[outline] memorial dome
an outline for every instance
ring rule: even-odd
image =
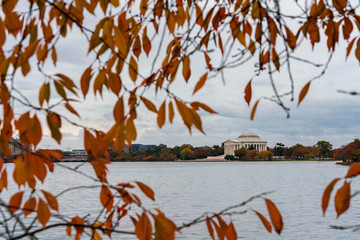
[[[261,139],[257,134],[250,132],[246,132],[242,134],[238,137],[238,140],[261,140]]]

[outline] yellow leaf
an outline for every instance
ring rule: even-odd
[[[309,81],[302,89],[299,95],[298,107],[300,104],[303,100],[307,94],[311,83],[311,81]]]
[[[274,227],[275,231],[279,234],[280,234],[283,228],[283,222],[282,217],[278,209],[274,203],[270,200],[266,198],[263,200],[265,200],[267,208],[272,224]]]
[[[38,221],[43,225],[44,229],[46,225],[49,220],[51,215],[48,207],[46,203],[41,199],[39,199],[38,207],[37,212],[37,217]]]
[[[343,213],[348,210],[348,209],[350,205],[350,193],[351,195],[350,183],[345,181],[343,186],[340,188],[338,190],[336,194],[334,199],[335,203],[335,209],[337,213],[337,217],[338,217]]]
[[[203,87],[207,79],[208,73],[205,73],[199,80],[194,89],[193,94],[193,95],[199,90]]]
[[[322,198],[322,206],[323,214],[325,217],[325,213],[327,209],[331,193],[335,185],[340,179],[341,178],[337,178],[333,180],[329,183],[329,184],[324,191]]]
[[[154,201],[155,201],[155,195],[152,189],[145,184],[141,182],[135,181],[135,182],[139,187],[141,190],[146,196]]]
[[[22,201],[23,193],[25,192],[21,191],[16,193],[10,198],[9,203],[9,210],[12,214],[13,213],[19,209],[21,205]]]
[[[157,123],[160,129],[161,127],[162,129],[162,127],[165,123],[165,117],[166,113],[165,106],[166,101],[164,101],[160,107],[158,111],[157,122]]]

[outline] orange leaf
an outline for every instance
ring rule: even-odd
[[[256,101],[253,107],[251,112],[250,119],[253,120],[255,115],[258,104],[260,100],[260,99]]]
[[[250,103],[252,96],[252,88],[251,86],[252,78],[248,83],[244,91],[245,95],[244,98],[245,100],[248,104],[249,107]]]
[[[1,175],[1,179],[3,186],[7,189],[8,184],[7,177],[7,171],[8,170],[4,169]]]
[[[148,109],[153,112],[157,113],[157,111],[156,107],[152,102],[147,99],[143,97],[140,97],[140,98]]]
[[[210,219],[207,217],[206,218],[206,223],[209,234],[211,236],[212,240],[215,240],[214,232],[212,227]]]
[[[14,180],[18,185],[20,187],[21,185],[25,185],[26,179],[26,174],[25,169],[21,155],[20,155],[15,159],[17,160],[13,160],[13,161],[15,165],[13,172],[13,176]]]
[[[299,96],[298,107],[303,100],[307,94],[311,83],[311,81],[309,81],[302,89]]]
[[[346,178],[350,178],[356,176],[360,174],[360,164],[358,161],[357,163],[353,163],[351,164],[346,176],[344,177]]]
[[[220,240],[224,240],[224,233],[217,223],[215,221],[211,220],[211,222],[214,226],[219,239]]]
[[[272,231],[272,227],[270,223],[262,214],[255,210],[252,210],[255,212],[262,222],[264,226],[270,234]]]
[[[337,217],[338,217],[348,209],[350,205],[350,195],[351,191],[350,187],[350,183],[349,183],[345,181],[343,186],[340,188],[338,190],[336,194],[334,199],[335,203],[335,208],[337,213]]]
[[[108,212],[112,209],[114,201],[113,196],[113,195],[107,186],[103,185],[101,189],[100,196],[100,201],[103,206],[107,209],[107,213]]]
[[[190,62],[190,57],[188,56],[186,56],[183,61],[183,68],[182,73],[184,78],[186,82],[188,81],[191,75]]]
[[[84,98],[85,98],[88,92],[91,78],[92,78],[92,70],[90,65],[83,73],[80,82],[81,89],[84,96]]]
[[[25,203],[23,208],[25,209],[23,209],[24,215],[25,217],[30,214],[35,210],[36,206],[36,199],[32,197],[33,198],[28,199]]]
[[[337,178],[333,180],[329,183],[329,184],[324,191],[322,199],[322,206],[323,214],[325,217],[325,213],[327,209],[331,193],[335,185],[341,178]]]
[[[153,190],[148,186],[141,182],[136,181],[134,182],[138,185],[141,190],[146,196],[154,201],[155,201],[155,196]]]
[[[207,79],[208,73],[205,73],[199,80],[196,85],[193,92],[193,95],[199,90],[203,87]]]
[[[71,220],[72,225],[73,224],[84,225],[84,221],[81,217],[77,216],[75,218],[74,216]],[[82,234],[84,230],[84,226],[74,226],[75,229],[77,234],[82,235]]]
[[[65,106],[69,111],[70,112],[79,117],[80,119],[80,116],[77,112],[69,103],[66,103],[64,104]]]
[[[347,49],[346,50],[346,59],[348,57],[352,49],[354,43],[356,39],[355,37],[348,45]]]
[[[152,225],[150,220],[144,211],[137,222],[136,221],[135,230],[136,236],[137,236],[139,240],[150,240],[152,236]]]
[[[71,226],[67,226],[66,229],[66,233],[70,238],[71,236]]]
[[[138,66],[136,61],[131,55],[131,58],[129,64],[129,74],[132,81],[135,82],[137,78],[138,74]]]
[[[51,215],[48,207],[46,203],[41,199],[39,199],[37,214],[37,218],[40,223],[45,227],[50,218]]]
[[[147,56],[148,56],[151,50],[151,43],[147,35],[146,36],[146,32],[145,30],[142,37],[143,45],[143,49],[145,52]]]
[[[58,211],[58,203],[56,197],[54,196],[50,193],[44,190],[41,190],[45,197],[51,209],[56,210],[54,211]]]
[[[288,45],[293,51],[296,47],[297,43],[296,44],[297,40],[296,38],[289,28],[285,25],[284,25],[286,32],[287,36],[286,40],[288,44]]]
[[[10,198],[9,203],[9,210],[12,214],[13,213],[19,209],[22,202],[23,193],[25,192],[21,191],[16,193]]]
[[[159,210],[157,209],[159,213],[157,216],[153,215],[155,223],[155,239],[174,240],[175,238],[175,231],[179,231],[175,224],[169,219],[165,217],[163,213]]]
[[[357,45],[355,51],[355,55],[358,61],[360,62],[360,37],[357,42]]]
[[[227,228],[226,235],[227,239],[230,240],[236,240],[238,238],[237,233],[234,226],[232,222],[231,221]]]
[[[158,113],[157,119],[157,123],[160,129],[161,128],[163,128],[161,127],[165,124],[166,112],[165,107],[166,107],[165,105],[166,101],[164,101],[160,107]]]
[[[270,200],[266,198],[263,200],[265,200],[267,207],[268,212],[273,226],[274,226],[275,231],[279,234],[280,234],[283,228],[283,222],[282,217],[278,209],[274,203]]]

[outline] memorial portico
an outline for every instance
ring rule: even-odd
[[[267,141],[263,141],[259,136],[254,133],[250,132],[247,132],[242,134],[235,140],[227,140],[224,144],[224,151],[225,155],[235,155],[235,151],[242,148],[248,149],[252,147],[260,152],[262,151],[266,151],[267,149]]]

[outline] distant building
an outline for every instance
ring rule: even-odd
[[[267,149],[267,141],[263,141],[259,136],[254,133],[250,132],[247,132],[242,134],[235,140],[229,140],[225,141],[224,146],[224,151],[225,155],[235,155],[235,151],[241,148],[243,148],[248,149],[252,147],[257,150],[260,151],[266,151]]]
[[[86,150],[80,149],[76,149],[72,150],[69,154],[71,156],[87,156],[87,154]]]
[[[150,145],[136,144],[132,144],[132,147],[131,147],[128,145],[126,145],[124,149],[123,149],[125,153],[133,152],[137,152],[143,150],[150,150],[155,149],[156,145]]]
[[[19,139],[15,138],[11,138],[9,141],[9,147],[12,155],[18,155],[28,151],[32,151],[32,148],[27,148]]]

